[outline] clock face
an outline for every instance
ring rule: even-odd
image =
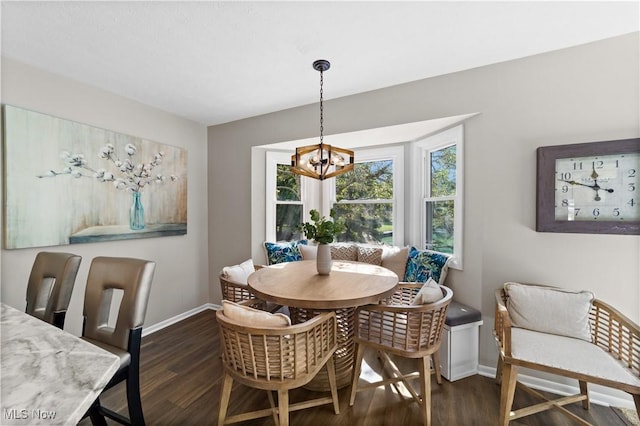
[[[570,158],[557,158],[555,162],[555,221],[606,221],[611,222],[640,221],[640,195],[640,153],[630,153]]]

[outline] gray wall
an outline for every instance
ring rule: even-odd
[[[66,329],[75,334],[81,334],[82,303],[87,273],[92,258],[101,255],[146,258],[158,262],[148,308],[145,326],[153,325],[209,302],[207,244],[207,228],[208,220],[206,198],[207,191],[206,164],[207,151],[205,126],[141,104],[23,64],[2,58],[1,102],[94,126],[188,149],[188,235],[181,236],[112,242],[14,250],[1,250],[1,301],[19,309],[25,309],[25,292],[30,269],[37,252],[42,250],[75,252],[83,257],[67,318]]]
[[[483,310],[484,325],[481,329],[480,364],[495,366],[496,352],[492,334],[494,291],[507,281],[537,282],[594,291],[597,297],[609,302],[636,321],[640,320],[640,236],[544,233],[535,233],[536,148],[540,146],[640,137],[639,78],[639,34],[635,33],[576,47],[397,86],[325,102],[325,132],[338,133],[477,112],[481,114],[465,123],[465,213],[464,270],[452,272],[448,280],[457,300]],[[264,211],[263,203],[251,203],[251,146],[312,137],[317,134],[317,106],[311,105],[208,128],[209,235],[210,287],[214,303],[221,299],[217,275],[223,266],[248,259],[256,248],[252,246],[251,210]]]

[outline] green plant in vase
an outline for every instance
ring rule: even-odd
[[[330,219],[323,216],[314,208],[310,212],[311,222],[305,222],[298,227],[304,234],[306,238],[315,242],[319,245],[316,260],[318,273],[322,275],[328,275],[331,269],[332,262],[330,248],[328,244],[334,241],[335,237],[343,232],[345,228],[344,222],[335,219],[335,212],[332,208],[329,215]]]
[[[320,244],[328,244],[334,241],[335,237],[343,232],[345,228],[344,222],[339,220],[335,221],[335,210],[331,208],[330,215],[331,221],[324,216],[320,216],[320,214],[317,210],[313,209],[310,212],[311,222],[306,222],[300,225],[299,228],[304,234],[306,238]]]

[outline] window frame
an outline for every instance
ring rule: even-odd
[[[344,204],[366,204],[387,203],[392,205],[393,235],[393,246],[404,246],[404,227],[405,195],[404,146],[399,145],[380,148],[371,148],[354,150],[355,163],[360,163],[385,160],[391,160],[393,163],[393,197],[391,201],[385,200],[349,200],[339,203]],[[323,182],[322,191],[322,212],[327,215],[334,204],[337,204],[336,197],[335,179],[331,179]]]
[[[414,200],[412,208],[414,220],[412,221],[415,232],[411,232],[415,240],[413,244],[424,249],[427,243],[426,238],[426,202],[431,201],[454,200],[454,241],[453,256],[450,267],[461,270],[463,266],[463,229],[464,195],[464,129],[462,124],[456,126],[415,142],[413,147],[415,172],[413,181],[417,183],[414,187],[412,199]],[[430,197],[431,170],[430,159],[431,153],[455,145],[456,147],[456,196],[436,197]]]
[[[287,165],[291,165],[291,153],[280,151],[266,151],[265,190],[266,207],[265,212],[265,241],[276,241],[276,213],[277,205],[281,204],[302,205],[303,221],[308,217],[309,212],[313,207],[309,205],[316,191],[309,183],[310,178],[301,176],[300,183],[300,201],[282,201],[277,199],[276,185],[277,181],[277,165],[283,164]]]
[[[389,159],[393,161],[394,198],[392,203],[393,213],[393,245],[402,246],[409,244],[419,247],[426,247],[426,198],[428,187],[430,167],[425,167],[429,152],[456,144],[456,195],[454,199],[454,252],[450,267],[462,270],[463,261],[464,185],[464,124],[458,124],[452,127],[424,137],[418,140],[355,150],[356,162],[362,162]],[[265,241],[275,241],[276,233],[275,224],[277,204],[292,202],[278,202],[275,191],[277,164],[290,164],[291,151],[266,150],[265,193]],[[301,188],[301,203],[303,207],[303,221],[308,220],[310,209],[316,209],[326,217],[335,202],[335,178],[322,181],[302,176],[300,182]]]

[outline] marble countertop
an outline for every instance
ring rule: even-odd
[[[6,305],[1,303],[0,328],[0,425],[73,425],[77,424],[118,368],[119,361],[118,357],[73,335]]]

